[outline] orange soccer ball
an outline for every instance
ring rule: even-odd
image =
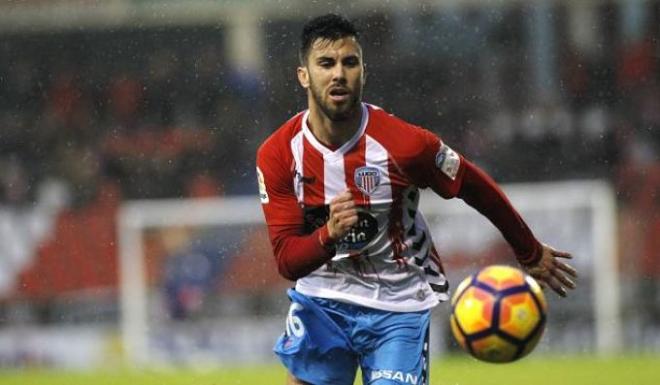
[[[540,286],[533,278],[520,270],[509,266],[494,265],[485,268],[463,280],[459,285],[451,301],[452,310],[450,322],[452,333],[461,346],[477,359],[489,362],[503,363],[515,361],[530,353],[540,340],[545,328],[547,309],[547,303]]]

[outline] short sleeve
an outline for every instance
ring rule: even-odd
[[[290,165],[286,165],[286,160],[291,157],[282,156],[276,152],[270,147],[262,146],[257,153],[257,160],[256,165],[259,191],[259,195],[266,221],[268,225],[303,225],[302,211],[298,204],[293,187],[293,178]]]

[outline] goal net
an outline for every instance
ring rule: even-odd
[[[277,275],[259,202],[256,197],[229,197],[216,199],[136,201],[125,203],[120,211],[118,225],[120,264],[121,333],[124,351],[129,362],[136,364],[192,363],[196,365],[268,361],[274,359],[271,351],[274,340],[283,330],[288,301],[284,290],[292,284]],[[616,209],[610,186],[602,182],[574,181],[558,183],[509,185],[504,189],[539,239],[574,255],[573,264],[580,274],[579,288],[566,299],[557,299],[553,293],[546,293],[550,307],[547,331],[538,350],[615,352],[621,347],[621,331],[616,246]],[[515,264],[512,252],[495,228],[475,211],[458,199],[446,201],[430,193],[424,193],[420,208],[427,218],[450,281],[454,286],[467,275],[488,264],[498,263]],[[433,351],[440,354],[450,343],[447,331],[449,305],[438,306],[433,319]]]

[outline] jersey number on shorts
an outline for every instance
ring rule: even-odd
[[[286,333],[288,337],[292,335],[300,339],[305,333],[305,329],[301,319],[295,315],[296,312],[303,309],[302,305],[295,302],[291,304],[286,320]]]

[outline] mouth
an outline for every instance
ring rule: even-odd
[[[337,103],[341,103],[347,101],[350,95],[350,93],[348,89],[341,87],[335,87],[330,90],[329,95],[331,100]]]

